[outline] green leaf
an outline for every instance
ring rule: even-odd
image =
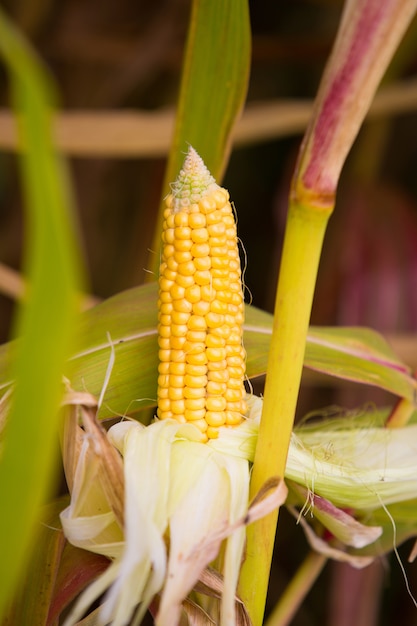
[[[163,186],[163,197],[168,193],[170,184],[174,182],[180,170],[189,145],[196,149],[217,182],[221,181],[227,163],[231,145],[231,133],[245,101],[250,69],[251,35],[248,0],[193,0],[184,60],[174,134]],[[160,209],[153,246],[153,268],[156,274],[159,261],[160,235],[162,230],[163,204]]]
[[[305,366],[338,377],[364,384],[376,386],[412,401],[415,396],[417,388],[417,382],[411,375],[410,370],[398,359],[382,336],[370,329],[354,327],[331,328],[327,327],[309,329],[305,360]]]
[[[13,102],[19,125],[20,140],[23,150],[21,160],[25,205],[25,240],[24,269],[30,289],[24,304],[18,311],[15,333],[21,337],[11,368],[11,376],[16,383],[11,410],[3,436],[0,466],[0,493],[2,508],[0,519],[0,581],[0,614],[4,610],[26,560],[39,510],[52,479],[56,449],[57,414],[61,393],[61,376],[64,364],[69,355],[76,311],[75,290],[78,286],[78,267],[73,224],[71,222],[71,205],[62,166],[53,147],[51,135],[52,89],[48,79],[32,51],[4,15],[0,11],[0,50],[10,74]]]

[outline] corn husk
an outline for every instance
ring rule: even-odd
[[[107,591],[100,613],[99,623],[120,626],[140,622],[156,594],[161,597],[155,623],[161,626],[173,626],[179,622],[185,598],[196,585],[209,564],[215,560],[224,541],[220,621],[215,622],[227,626],[236,626],[236,590],[245,539],[244,527],[282,504],[286,496],[286,489],[282,481],[273,481],[252,505],[248,503],[250,464],[243,448],[236,448],[236,439],[226,437],[237,429],[226,429],[212,445],[200,443],[200,432],[191,424],[182,425],[169,419],[145,427],[135,421],[125,421],[113,426],[106,436],[106,445],[102,440],[102,432],[98,431],[83,438],[75,467],[70,506],[60,516],[68,540],[81,547],[112,557],[112,564],[80,597],[65,625],[75,624],[94,601]],[[117,517],[117,493],[106,487],[109,470],[103,466],[107,459],[114,464],[113,453],[118,454],[123,466],[124,507],[123,511],[124,527],[120,528]],[[245,422],[242,426],[243,433],[248,428]]]

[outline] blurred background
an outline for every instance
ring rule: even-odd
[[[172,0],[0,0],[0,4],[31,41],[57,83],[63,116],[60,122],[60,145],[68,156],[91,294],[99,300],[145,281],[160,197],[165,164],[177,95],[191,0]],[[312,316],[314,325],[367,325],[386,334],[412,367],[417,368],[417,29],[415,20],[385,79],[374,107],[348,159],[339,188],[336,210],[328,228]],[[316,90],[338,26],[343,3],[338,0],[261,0],[250,2],[253,37],[252,64],[247,106],[236,130],[236,139],[223,183],[228,188],[237,210],[239,232],[248,261],[245,279],[254,305],[272,312],[286,215],[288,192],[295,159]],[[395,558],[388,558],[360,573],[339,565],[328,565],[294,622],[297,626],[323,624],[328,626],[394,624],[417,624],[417,612],[406,592],[404,580]],[[4,69],[0,70],[0,342],[7,341],[19,280],[22,244],[22,201],[16,153],[8,107],[8,89]],[[391,398],[347,385],[335,387],[307,376],[300,395],[299,414],[333,403],[350,409],[366,402],[389,402]],[[271,587],[271,607],[295,571],[306,550],[305,538],[289,516],[283,512]],[[142,113],[141,131],[135,134],[132,113]],[[407,566],[411,586],[417,596],[417,575]],[[410,546],[404,546],[400,553],[405,562]],[[124,131],[117,133],[122,118]]]

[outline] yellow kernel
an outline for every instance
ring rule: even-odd
[[[241,345],[237,344],[229,344],[226,346],[226,350],[227,358],[231,356],[238,356],[242,357],[242,349]]]
[[[159,310],[161,314],[171,314],[173,310],[172,302],[168,302],[170,303],[159,303]]]
[[[169,340],[171,349],[174,350],[178,351],[179,350],[183,350],[186,342],[186,337],[184,336],[171,336]]]
[[[168,374],[169,372],[169,362],[162,362],[158,364],[158,373],[161,374]]]
[[[174,228],[167,228],[163,231],[162,236],[164,243],[171,244],[173,244],[175,240],[174,232]]]
[[[215,248],[224,247],[225,251],[224,257],[228,259],[228,244],[226,235],[222,236],[220,235],[216,237],[214,236],[213,236],[209,238],[209,246],[210,244],[212,251],[214,247]]]
[[[222,361],[225,359],[226,353],[225,348],[207,348],[206,351],[208,361],[217,362]]]
[[[185,409],[185,403],[183,399],[179,400],[175,400],[171,401],[171,411],[176,415],[184,415]]]
[[[158,409],[157,414],[160,420],[168,419],[173,419],[174,416],[173,415],[172,411],[163,411]]]
[[[173,244],[165,244],[163,248],[163,256],[167,263],[168,265],[168,259],[172,257],[175,251],[175,246],[174,248]]]
[[[185,297],[190,303],[194,303],[200,301],[201,299],[201,290],[199,285],[193,285],[191,286],[186,288],[185,293]]]
[[[176,311],[172,311],[171,315],[171,319],[173,324],[186,324],[189,318],[190,314],[185,312]]]
[[[164,337],[169,338],[171,334],[171,329],[169,325],[163,325],[159,324],[158,327],[158,332],[160,337]]]
[[[201,300],[198,302],[193,303],[193,313],[196,315],[201,316],[205,316],[210,310],[210,303],[204,300]]]
[[[206,415],[205,418],[208,425],[211,426],[217,427],[221,426],[225,424],[226,418],[225,411],[206,411]]]
[[[157,380],[159,388],[160,387],[168,387],[169,385],[169,375],[165,374],[162,374],[158,375],[158,380]]]
[[[216,210],[206,216],[206,219],[207,225],[211,225],[220,222],[222,219],[222,215],[220,211]]]
[[[202,376],[207,374],[207,366],[205,365],[198,365],[186,364],[185,369],[186,374],[192,375],[195,376]]]
[[[186,420],[189,421],[201,420],[205,418],[206,411],[205,408],[201,408],[203,409],[192,410],[188,409],[185,409],[184,414]]]
[[[213,244],[215,243],[210,241],[211,251],[211,256],[214,257],[226,257],[227,255],[227,246],[225,245],[215,245]]]
[[[227,356],[227,362],[228,366],[232,367],[236,367],[242,364],[242,357],[241,355],[239,356]]]
[[[175,283],[171,286],[170,292],[173,300],[183,299],[185,295],[185,288]]]
[[[187,324],[172,324],[171,327],[171,332],[172,336],[179,337],[185,337],[186,334],[188,329]]]
[[[217,395],[215,396],[210,396],[206,398],[206,409],[209,411],[217,412],[221,412],[225,410],[226,408],[226,398]]]
[[[216,296],[218,300],[223,302],[228,303],[232,300],[232,295],[230,291],[228,291],[228,287],[227,282],[223,279],[217,279],[213,278],[213,287],[216,288],[217,292]]]
[[[178,264],[174,257],[175,256],[168,256],[166,260],[167,268],[172,271],[175,272],[177,271]],[[172,245],[172,254],[174,254],[174,248]]]
[[[221,270],[228,269],[229,265],[232,261],[229,261],[228,257],[212,257],[211,261],[212,269],[219,269]]]
[[[189,218],[189,216],[187,212],[183,211],[179,211],[173,214],[174,218],[174,225],[178,227],[181,226],[188,226]]]
[[[229,379],[229,373],[228,369],[222,369],[224,370],[219,370],[209,371],[208,374],[208,380],[213,382],[222,383],[226,383]]]
[[[205,228],[198,228],[191,231],[191,238],[193,242],[198,244],[206,242],[208,240],[209,236],[208,230]]]
[[[197,388],[205,387],[206,386],[208,381],[206,375],[199,376],[195,376],[187,374],[186,374],[184,378],[185,385],[188,387]]]
[[[205,318],[203,316],[194,314],[192,315],[191,315],[187,323],[188,329],[191,330],[206,330],[207,326]]]
[[[244,414],[244,411],[242,411],[242,401],[241,401],[235,400],[237,401],[228,401],[227,404],[227,411],[234,411]]]
[[[232,426],[239,425],[242,421],[242,417],[240,413],[241,412],[227,410],[226,413],[226,424]]]
[[[162,292],[167,291],[169,291],[174,284],[174,280],[171,280],[165,277],[166,276],[161,276],[159,279],[159,285],[160,289]]]
[[[202,331],[194,330],[188,330],[186,336],[187,341],[194,343],[198,343],[205,342],[206,338],[206,331],[200,330]]]
[[[214,328],[212,328],[211,331],[214,334],[219,336],[220,337],[227,339],[228,336],[230,332],[230,327],[226,325],[225,325]]]
[[[160,409],[162,411],[166,411],[170,410],[170,405],[171,403],[169,399],[167,398],[162,398],[158,400],[158,409]]]
[[[172,297],[170,293],[171,292],[161,292],[159,295],[159,299],[161,302],[162,303],[168,303],[172,302]]]
[[[217,314],[224,315],[228,313],[228,304],[217,299],[211,303],[210,309],[212,313]]]
[[[231,378],[239,378],[243,379],[245,370],[243,363],[243,361],[242,360],[240,366],[228,366],[227,369]]]
[[[205,344],[203,342],[199,343],[192,342],[186,341],[184,345],[184,352],[188,355],[197,354],[201,352],[204,352],[205,348]]]
[[[174,213],[173,215],[172,211],[168,213],[166,217],[167,226],[170,228],[174,228],[175,224]]]
[[[169,379],[169,384],[171,387],[182,388],[184,385],[184,376],[180,375],[170,374]]]
[[[182,249],[178,249],[174,254],[174,258],[175,260],[178,264],[190,261],[193,257],[192,253],[189,248],[185,249],[186,248]],[[185,245],[186,242],[178,242]]]
[[[196,269],[196,268],[193,261],[191,260],[186,262],[178,264],[178,273],[185,276],[191,276],[195,273]]]
[[[218,361],[208,361],[207,364],[208,369],[210,375],[210,371],[215,371],[226,370],[227,368],[227,362],[225,358],[224,360]]]
[[[210,247],[208,243],[193,243],[190,250],[191,255],[196,258],[201,257],[206,257],[210,255]]]
[[[226,226],[223,221],[219,221],[216,223],[212,223],[208,225],[207,230],[210,236],[217,237],[226,233]]]
[[[243,298],[241,290],[238,292],[231,292],[230,296],[231,296],[230,302],[234,305],[238,306],[242,305],[243,301]]]
[[[176,279],[176,283],[181,286],[185,288],[187,288],[194,285],[195,283],[194,279],[192,275],[187,276],[179,274],[177,274]]]
[[[211,194],[202,198],[199,202],[199,207],[202,213],[205,214],[209,213],[215,210],[216,208],[216,202],[213,198]]]
[[[191,229],[187,226],[179,226],[174,229],[174,231],[175,241],[182,240],[190,240],[191,236]]]
[[[168,397],[168,388],[158,387],[157,394],[158,398],[158,402],[162,399],[167,399]]]
[[[209,270],[197,270],[194,275],[194,277],[195,283],[201,286],[210,284],[211,280],[211,274]]]
[[[218,428],[212,427],[211,426],[207,428],[207,432],[205,433],[207,437],[207,441],[209,439],[217,439],[219,435],[219,433]]]
[[[216,328],[223,325],[225,320],[225,316],[221,314],[210,311],[205,317],[206,322],[208,327],[211,328]]]
[[[195,213],[190,213],[189,216],[188,220],[188,224],[192,229],[202,228],[206,226],[206,218],[204,214],[197,212]]]
[[[205,398],[206,391],[204,387],[184,387],[183,394],[184,392],[184,398],[189,399]]]
[[[229,404],[229,402],[237,402],[241,400],[242,398],[242,390],[240,389],[232,389],[228,388],[225,394],[225,398]]]
[[[185,370],[186,366],[185,360],[181,362],[170,362],[170,374],[180,376],[185,374]]]
[[[236,326],[236,317],[237,315],[226,314],[224,317],[224,321],[227,326],[232,327]]]
[[[243,383],[242,378],[238,378],[230,377],[227,383],[227,387],[230,389],[238,389],[243,390]]]
[[[167,213],[170,214],[171,212],[171,208],[173,204],[173,196],[174,195],[170,194],[165,198],[165,204],[167,208],[164,211],[164,216],[166,212]]]
[[[228,294],[229,285],[228,280],[227,278],[219,278],[213,277],[212,282],[213,287],[216,291],[221,293],[222,295],[223,296],[218,296],[218,299],[222,301],[229,302],[230,297]],[[223,298],[227,298],[226,300]]]
[[[212,333],[208,333],[206,336],[205,341],[207,347],[214,348],[220,348],[225,346],[227,341],[223,338],[216,335]]]
[[[165,268],[165,269],[163,272],[163,278],[164,278],[170,281],[175,281],[177,274],[178,273],[174,270],[170,270],[169,268]],[[160,283],[160,288],[163,289],[163,288]]]
[[[242,333],[238,331],[231,331],[227,341],[228,345],[241,345],[242,339]]]
[[[158,339],[158,347],[164,350],[170,349],[171,346],[169,337],[165,337],[159,336]]]
[[[159,361],[163,362],[168,361],[169,361],[171,354],[171,350],[164,349],[160,349],[158,352]]]
[[[174,387],[170,386],[168,389],[168,398],[171,400],[179,400],[184,398],[183,389],[183,387]]]
[[[173,300],[173,308],[175,311],[191,313],[192,311],[192,304],[186,299],[176,299],[178,300]]]
[[[172,362],[181,363],[185,362],[185,354],[184,350],[178,350],[172,349],[171,352],[171,357],[170,357]]]
[[[162,326],[170,326],[172,321],[171,315],[169,314],[160,314],[159,317],[159,325]]]
[[[193,410],[197,410],[204,409],[205,411],[205,397],[203,396],[199,398],[186,398],[185,401],[185,409]]]
[[[194,263],[196,270],[210,270],[211,266],[211,262],[212,262],[210,257],[198,257],[194,259]]]
[[[187,363],[190,364],[199,365],[203,365],[208,363],[208,359],[205,351],[202,352],[194,354],[187,354],[186,359]]]
[[[220,208],[222,207],[228,202],[229,198],[229,194],[227,190],[221,187],[219,187],[211,194],[216,203],[217,207]]]
[[[212,285],[204,285],[202,286],[201,287],[201,299],[206,301],[208,302],[212,302],[216,297],[216,293],[215,289],[213,289]]]
[[[226,392],[227,388],[227,387],[226,383],[222,383],[213,381],[208,381],[208,382],[206,386],[206,393],[214,396],[218,396],[222,395]]]

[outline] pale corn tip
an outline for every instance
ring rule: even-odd
[[[205,440],[217,437],[220,426],[236,426],[241,422],[246,412],[244,380],[246,355],[243,346],[244,303],[236,226],[228,192],[217,185],[197,152],[190,148],[179,176],[166,203],[162,236],[163,244],[159,283],[159,340],[158,417],[162,419],[173,418],[180,422],[193,422],[200,430]]]
[[[190,146],[182,168],[175,182],[172,186],[172,209],[177,212],[183,207],[187,207],[194,203],[198,203],[204,195],[208,194],[212,190],[219,188],[203,161],[195,149]]]

